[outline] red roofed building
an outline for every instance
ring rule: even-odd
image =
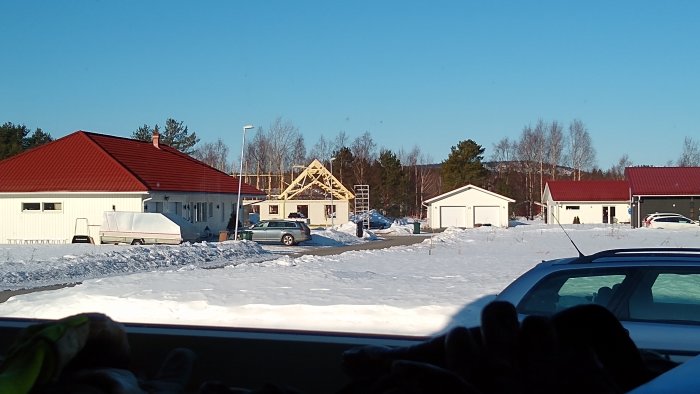
[[[542,202],[546,207],[547,215],[545,220],[549,223],[565,223],[572,224],[577,216],[579,222],[587,224],[614,223],[630,223],[630,193],[628,181],[605,180],[583,181],[561,180],[553,180],[546,183]]]
[[[162,212],[179,215],[189,221],[203,234],[207,228],[213,233],[225,229],[232,212],[236,207],[238,191],[238,179],[205,164],[166,145],[160,144],[158,135],[154,135],[153,141],[147,142],[81,131],[77,131],[65,137],[14,156],[0,162],[0,215],[3,219],[0,229],[0,243],[21,242],[65,242],[77,234],[91,235],[95,240],[105,211]],[[241,186],[241,198],[261,198],[265,193],[243,182]]]
[[[625,176],[630,185],[632,205],[632,225],[636,228],[646,215],[656,212],[670,212],[682,214],[696,221],[700,218],[700,167],[627,167],[625,171]]]

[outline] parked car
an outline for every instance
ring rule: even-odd
[[[515,280],[498,295],[496,299],[510,302],[515,305],[521,319],[528,315],[549,315],[578,304],[595,303],[605,306],[621,321],[638,347],[660,353],[679,362],[700,353],[700,249],[670,248],[608,249],[592,255],[546,261],[539,264]]]
[[[669,229],[698,229],[698,223],[684,216],[658,216],[650,220],[648,227],[650,228]]]
[[[676,216],[674,217],[682,216],[684,216],[683,215],[676,213],[661,213],[657,212],[652,214],[647,215],[644,219],[644,225],[645,227],[649,227],[650,222],[654,219],[660,217],[669,217]]]
[[[301,242],[307,241],[311,239],[311,234],[309,226],[303,221],[295,220],[265,220],[259,222],[244,231],[251,232],[251,240],[259,242],[280,242],[288,246],[295,245]]]
[[[287,218],[293,220],[297,221],[301,221],[307,224],[308,226],[310,223],[310,218],[307,218],[303,213],[299,212],[292,212],[290,213],[289,213]]]

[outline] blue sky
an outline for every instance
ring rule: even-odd
[[[352,139],[368,130],[378,146],[396,152],[417,146],[435,162],[443,161],[458,141],[471,139],[486,148],[486,160],[491,156],[493,144],[505,137],[517,140],[523,127],[540,119],[564,122],[580,118],[590,131],[600,167],[607,170],[626,152],[634,164],[664,165],[679,158],[686,135],[700,141],[700,1],[453,1],[431,2],[380,1],[121,1],[74,0],[61,2],[5,0],[0,3],[0,44],[5,58],[0,67],[0,122],[22,123],[33,129],[40,127],[57,139],[79,129],[127,137],[142,124],[163,124],[169,116],[183,122],[206,143],[221,138],[231,148],[233,161],[239,158],[242,126],[249,123],[267,128],[278,116],[300,128],[309,149],[322,135],[332,139],[342,130]]]

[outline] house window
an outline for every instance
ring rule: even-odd
[[[580,208],[580,206],[568,206],[568,205],[564,208],[567,210],[579,210]]]
[[[209,204],[205,202],[200,202],[198,203],[193,203],[192,205],[194,209],[193,218],[195,223],[196,222],[205,222],[207,221],[208,213],[208,206]]]
[[[209,208],[209,217],[212,218],[213,216],[214,209],[213,208],[213,202],[210,202],[209,205],[208,210]]]
[[[279,214],[279,210],[278,205],[270,205],[269,208],[269,214],[274,215],[275,215]]]
[[[39,203],[22,203],[22,211],[40,211],[41,209],[41,204]]]
[[[335,204],[333,205],[325,205],[324,211],[327,218],[330,217],[335,217],[336,209]]]
[[[62,203],[58,202],[46,202],[42,204],[43,206],[43,211],[61,211],[62,209]]]

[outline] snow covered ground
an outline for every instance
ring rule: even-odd
[[[248,241],[233,241],[165,246],[91,245],[0,245],[0,289],[15,289],[81,281],[77,286],[16,296],[0,305],[0,316],[58,318],[85,311],[100,311],[119,321],[358,332],[429,335],[453,326],[477,324],[480,309],[512,280],[543,259],[575,256],[577,252],[559,227],[523,221],[508,229],[485,227],[473,229],[448,229],[442,233],[412,235],[413,224],[395,224],[389,229],[368,234],[362,239],[355,237],[353,223],[328,230],[314,230],[312,242],[293,247],[262,245]],[[700,243],[700,228],[680,231],[630,228],[626,225],[564,225],[568,233],[583,253],[588,254],[607,248],[658,246],[677,247],[697,247]],[[423,242],[410,246],[376,250],[346,252],[339,255],[288,257],[287,252],[372,241],[386,233],[425,238]]]

